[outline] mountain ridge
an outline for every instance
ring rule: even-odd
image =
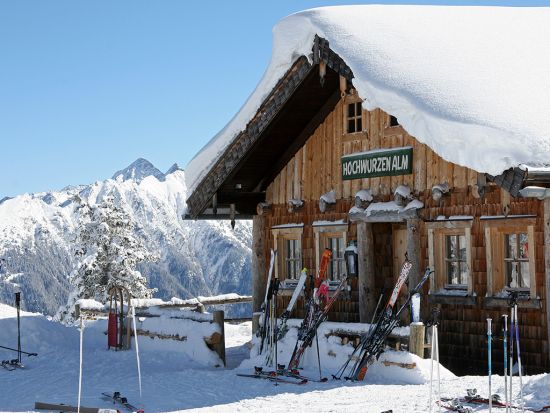
[[[114,198],[116,204],[127,209],[139,235],[146,246],[161,257],[158,262],[139,265],[139,269],[149,278],[149,286],[160,289],[156,296],[165,299],[175,297],[186,298],[234,292],[242,294],[250,294],[251,223],[240,221],[233,232],[229,223],[216,221],[185,221],[181,218],[185,212],[187,191],[184,172],[176,163],[164,174],[145,159],[140,158],[108,179],[90,184],[66,187],[62,190],[19,195],[0,204],[0,258],[6,259],[6,263],[0,270],[0,301],[10,304],[13,300],[13,292],[23,291],[24,309],[50,314],[54,314],[59,305],[65,302],[69,289],[68,277],[74,265],[71,249],[78,221],[73,200],[76,195],[94,204],[108,195]],[[241,306],[232,311],[249,311]]]

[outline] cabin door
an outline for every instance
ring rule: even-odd
[[[394,280],[397,280],[398,275],[405,260],[405,256],[407,251],[407,230],[406,226],[402,225],[394,225],[392,229],[393,239],[392,245],[393,257],[393,276]]]

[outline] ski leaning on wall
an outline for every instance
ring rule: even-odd
[[[307,269],[303,268],[300,275],[299,279],[288,305],[286,309],[281,316],[281,320],[280,325],[278,328],[277,336],[277,340],[281,340],[285,336],[288,331],[287,322],[294,307],[305,285],[307,278]]]
[[[259,354],[262,354],[265,340],[268,334],[268,317],[270,308],[270,303],[272,291],[272,277],[275,259],[276,257],[276,251],[271,250],[270,266],[269,267],[267,283],[265,291],[266,291],[265,295],[264,300],[261,307],[261,315],[259,321],[260,327],[258,331],[258,335],[260,338],[260,345]]]
[[[368,333],[363,334],[360,342],[348,360],[333,377],[338,379],[344,374],[352,357],[357,353],[357,360],[352,367],[349,374],[345,379],[356,380],[363,380],[368,368],[380,355],[384,351],[386,339],[397,325],[401,314],[409,305],[412,297],[421,290],[423,285],[429,277],[432,272],[428,267],[425,272],[419,283],[412,289],[410,289],[407,299],[395,313],[394,308],[400,293],[403,285],[407,279],[413,265],[407,260],[403,265],[397,282],[385,308],[378,317],[374,327],[370,329]]]

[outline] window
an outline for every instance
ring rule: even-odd
[[[329,281],[338,281],[345,276],[346,271],[344,254],[347,243],[347,224],[342,221],[321,221],[313,223],[313,228],[316,246],[316,271],[318,270],[322,254],[325,248],[331,249],[332,253],[331,260],[328,267],[326,276]]]
[[[472,270],[471,237],[471,227],[474,220],[470,218],[457,220],[442,220],[426,223],[428,230],[428,242],[429,266],[435,270],[430,280],[430,291],[432,294],[443,293],[447,290],[464,290],[464,296],[473,294]]]
[[[399,126],[399,124],[398,120],[395,116],[391,116],[390,114],[390,118],[389,125],[390,127]]]
[[[284,289],[286,285],[285,280],[294,280],[298,279],[302,268],[302,244],[303,224],[286,224],[272,227],[272,232],[274,239],[274,245],[277,252],[277,257],[274,270],[275,274],[283,284],[282,286]]]
[[[485,237],[487,272],[487,296],[497,296],[507,297],[506,291],[512,290],[528,292],[531,298],[536,298],[535,267],[535,229],[536,217],[519,217],[509,216],[505,217],[484,217],[482,221],[485,227]]]
[[[299,278],[299,274],[301,269],[301,241],[298,239],[284,239],[285,247],[285,253],[284,257],[286,270],[284,277],[286,279],[295,279]]]
[[[327,242],[326,248],[329,248],[332,252],[330,263],[328,268],[328,272],[327,276],[329,280],[338,280],[342,278],[345,273],[345,261],[344,259],[345,245],[343,236],[329,236],[325,238]]]
[[[512,233],[504,235],[505,251],[505,258],[504,258],[506,269],[506,287],[513,289],[529,289],[530,284],[529,273],[528,242],[528,237],[527,233]]]
[[[461,286],[467,289],[468,279],[468,272],[466,256],[466,237],[462,234],[454,234],[450,235],[445,235],[445,266],[447,285],[448,287]]]
[[[346,116],[347,123],[346,130],[348,134],[358,132],[362,132],[363,128],[362,121],[362,111],[361,102],[351,103],[347,104],[347,118]]]

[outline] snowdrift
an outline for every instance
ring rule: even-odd
[[[389,350],[382,354],[379,360],[370,367],[365,379],[367,383],[402,385],[400,384],[424,384],[429,382],[430,375],[431,361],[407,352]],[[323,322],[318,329],[319,347],[322,368],[328,377],[336,372],[347,360],[354,350],[354,345],[350,342],[343,346],[341,337],[329,334],[343,325],[341,323]],[[298,328],[300,320],[289,320],[289,330],[283,339],[278,342],[278,363],[287,365],[290,360],[297,338]],[[313,378],[319,377],[316,345],[314,340],[313,346],[305,350],[302,364],[305,374]],[[254,337],[249,359],[243,361],[239,368],[253,371],[254,366],[265,366],[265,355],[257,355],[259,351],[259,339]],[[344,325],[347,331],[363,332],[369,326],[365,324],[350,323]],[[451,379],[457,376],[441,365],[440,369],[441,379]],[[395,333],[403,335],[408,335],[407,328],[396,328]]]

